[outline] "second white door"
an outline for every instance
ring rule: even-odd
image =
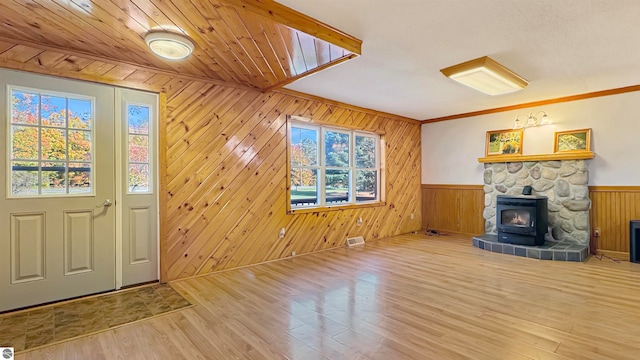
[[[116,130],[122,140],[118,142],[119,156],[118,168],[122,170],[118,190],[119,208],[122,212],[121,237],[121,252],[122,286],[126,286],[151,281],[158,280],[158,247],[157,198],[158,192],[157,175],[157,140],[157,110],[158,96],[154,94],[127,90],[118,90],[116,95],[120,116]]]

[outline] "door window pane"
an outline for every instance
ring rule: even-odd
[[[64,130],[49,128],[41,128],[40,145],[41,160],[65,160],[67,156],[67,140],[66,138],[67,132]]]
[[[93,116],[93,100],[73,96],[44,94],[36,91],[25,91],[11,88],[11,167],[9,177],[13,196],[56,195],[79,193],[92,193],[92,134],[90,130]]]
[[[12,110],[11,122],[14,124],[21,124],[38,125],[39,111],[40,97],[38,94],[14,90],[12,93],[11,111]]]
[[[129,164],[129,192],[149,192],[149,165],[143,164]]]
[[[148,163],[149,159],[149,153],[148,155],[149,145],[149,137],[141,135],[129,135],[129,161],[137,163]]]
[[[78,194],[91,192],[91,182],[92,176],[91,167],[91,163],[69,163],[68,174],[69,189],[69,193]]]
[[[38,128],[36,127],[16,126],[12,126],[12,152],[11,150],[12,159],[38,160],[39,137]]]
[[[91,161],[91,131],[69,130],[69,159],[75,161]]]
[[[128,105],[127,110],[128,148],[128,191],[131,193],[147,193],[151,191],[150,175],[151,171],[150,160],[150,107],[142,105]]]
[[[146,106],[134,105],[128,105],[128,112],[129,115],[128,120],[128,126],[130,134],[149,134],[149,128],[150,108]]]
[[[43,95],[41,98],[41,120],[43,126],[60,127],[66,127],[67,99],[63,97],[59,97]]]
[[[39,190],[38,181],[38,162],[12,162],[11,180],[12,192],[13,195],[37,195]]]
[[[90,100],[80,99],[72,99],[68,99],[69,109],[68,120],[69,118],[69,127],[75,129],[82,129],[91,130],[92,126],[92,103]]]
[[[62,162],[46,162],[42,163],[41,174],[41,190],[42,194],[66,194],[66,164]]]

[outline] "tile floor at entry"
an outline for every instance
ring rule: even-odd
[[[41,307],[15,313],[8,313],[0,316],[0,346],[7,346],[14,347],[17,352],[104,330],[171,311],[191,306],[189,302],[168,285],[157,284],[112,294],[102,295],[97,297],[80,299],[58,305]]]

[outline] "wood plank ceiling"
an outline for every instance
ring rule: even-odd
[[[172,73],[237,84],[263,90],[277,88],[316,71],[360,55],[361,41],[271,0],[80,0],[7,0],[0,2],[0,40],[16,40],[28,45],[43,45],[55,50],[73,51],[80,55],[87,55],[126,62]],[[196,45],[193,55],[185,60],[177,61],[165,60],[154,55],[146,46],[144,39],[147,32],[158,30],[176,32],[190,37]]]
[[[419,230],[422,218],[420,185],[421,149],[420,125],[418,121],[284,91],[261,92],[240,86],[219,85],[214,82],[189,79],[118,62],[96,60],[57,51],[0,40],[0,67],[153,91],[163,90],[166,99],[165,114],[160,115],[161,148],[167,149],[161,168],[162,177],[160,210],[164,226],[162,265],[166,272],[165,281],[289,257],[295,251],[298,255],[342,246],[347,237],[362,236],[368,241]],[[332,211],[287,215],[286,115],[305,117],[324,124],[384,134],[385,206],[336,209]],[[279,238],[280,228],[286,228],[285,238]],[[362,218],[361,226],[356,220]]]

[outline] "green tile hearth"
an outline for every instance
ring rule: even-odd
[[[546,241],[543,245],[537,246],[531,246],[506,243],[502,243],[498,241],[498,236],[494,234],[486,234],[472,237],[472,243],[474,247],[492,252],[544,260],[579,262],[585,261],[589,255],[589,244],[576,244],[565,240],[557,242],[555,241]]]

